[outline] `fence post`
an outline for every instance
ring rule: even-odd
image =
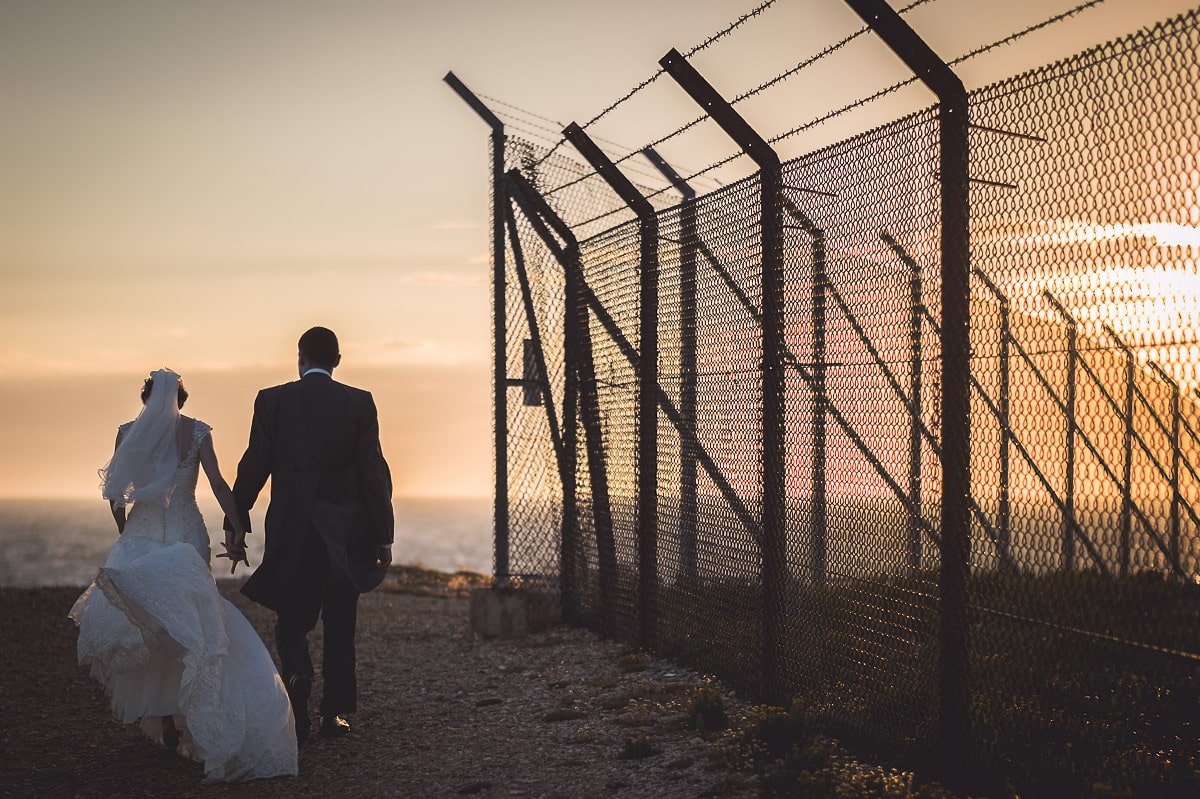
[[[809,562],[811,578],[818,585],[825,585],[827,578],[827,533],[828,517],[827,486],[827,407],[828,403],[827,384],[827,295],[828,281],[824,231],[808,223],[805,230],[812,236],[813,272],[811,291],[813,335],[812,350],[812,465],[811,472],[812,488],[811,527],[812,543]]]
[[[1075,517],[1075,493],[1076,441],[1078,428],[1077,417],[1077,376],[1079,356],[1078,347],[1078,325],[1072,317],[1068,326],[1067,420],[1067,445],[1065,471],[1065,504],[1071,524],[1064,524],[1062,551],[1063,568],[1069,570],[1073,568],[1075,539],[1072,529]]]
[[[533,358],[533,371],[540,376],[540,384],[531,387],[528,380],[509,382],[523,384],[527,397],[534,388],[544,406],[551,438],[555,447],[562,490],[562,507],[560,557],[560,588],[564,618],[575,620],[578,612],[575,572],[579,532],[576,499],[576,462],[577,440],[576,397],[577,393],[576,364],[572,348],[572,336],[565,335],[564,352],[563,422],[561,435],[549,382],[541,331],[533,301],[532,290],[525,262],[523,248],[512,209],[510,205],[505,210],[505,219],[513,255],[513,262],[532,339],[526,341],[526,359]],[[564,324],[564,335],[571,329],[569,324]]]
[[[584,428],[598,561],[600,597],[600,622],[602,634],[610,638],[616,631],[617,566],[603,437],[600,421],[596,380],[585,291],[579,260],[579,245],[570,229],[519,171],[515,169],[506,173],[507,183],[512,189],[510,194],[564,270],[566,285],[565,342],[574,356],[578,391],[579,414]],[[547,225],[551,226],[564,242],[556,240]]]
[[[1169,432],[1172,455],[1170,482],[1172,499],[1169,514],[1168,547],[1172,561],[1179,563],[1180,510],[1182,502],[1179,477],[1182,454],[1181,449],[1181,390],[1178,382],[1169,375],[1155,361],[1150,361],[1149,365],[1170,388],[1170,403],[1171,423]]]
[[[922,434],[922,383],[923,373],[922,326],[924,311],[922,279],[920,269],[915,260],[909,259],[911,275],[910,280],[910,318],[909,322],[910,352],[910,393],[911,413],[909,451],[909,498],[910,506],[907,525],[907,535],[909,568],[915,574],[920,570],[922,561],[922,547],[921,534],[915,520],[921,516]]]
[[[998,476],[998,504],[996,534],[998,548],[1005,552],[1009,551],[1011,535],[1010,474],[1010,456],[1012,439],[1010,394],[1011,350],[1011,309],[1009,300],[981,269],[972,269],[972,273],[979,277],[998,303],[1000,314],[999,389],[997,420],[1000,430]]]
[[[493,356],[494,435],[495,484],[494,509],[494,579],[497,584],[507,584],[510,575],[509,556],[509,510],[507,440],[508,430],[507,393],[507,355],[506,348],[507,330],[506,311],[505,214],[507,206],[504,175],[505,169],[505,131],[502,121],[466,87],[451,70],[443,79],[491,128],[491,209],[493,288]]]
[[[638,217],[640,245],[640,279],[637,426],[638,445],[636,468],[638,472],[637,537],[639,575],[639,638],[642,645],[650,649],[656,647],[657,604],[658,450],[658,284],[659,274],[658,251],[658,219],[652,205],[576,123],[572,123],[564,129],[563,134]]]
[[[923,302],[923,282],[920,264],[886,231],[880,231],[880,238],[910,270],[909,356],[910,360],[909,414],[910,421],[909,440],[909,483],[906,539],[909,570],[915,575],[920,569],[923,558],[921,531],[922,515],[922,440],[924,429],[922,415],[923,361],[922,331],[924,318],[929,314]]]
[[[942,481],[940,603],[941,628],[940,705],[940,734],[944,773],[950,782],[963,786],[969,780],[969,671],[967,593],[970,557],[970,319],[969,288],[968,97],[960,79],[883,0],[844,0],[939,99],[941,204],[942,416]]]
[[[570,299],[569,293],[565,303],[563,334],[564,343],[563,416],[562,448],[564,452],[563,487],[563,510],[560,558],[561,569],[560,584],[563,618],[572,623],[580,623],[582,619],[580,588],[583,584],[581,571],[582,563],[581,558],[582,546],[578,508],[578,467],[579,389],[579,357],[575,349],[573,326],[566,314],[574,313],[572,303],[578,303],[578,299]],[[564,290],[568,292],[571,286],[564,285]]]
[[[764,695],[771,701],[781,701],[784,693],[779,671],[781,666],[786,574],[784,401],[785,397],[782,249],[782,170],[779,158],[769,145],[677,51],[673,49],[658,62],[664,69],[758,165],[760,178],[762,270],[762,452],[763,508],[762,512],[763,650],[762,674]]]
[[[1078,346],[1078,323],[1047,289],[1041,295],[1067,324],[1067,363],[1065,408],[1066,418],[1064,509],[1061,552],[1062,570],[1069,570],[1073,568],[1075,556],[1075,480],[1077,424],[1076,416],[1077,394],[1077,374],[1079,357]]]
[[[1001,548],[1008,550],[1011,538],[1010,475],[1010,443],[1012,437],[1010,407],[1010,380],[1011,308],[1007,297],[1002,297],[1000,305],[1001,321],[999,393],[998,399],[1000,415],[999,423],[1001,430],[999,446],[999,501],[997,525],[997,535]]]
[[[819,227],[791,201],[785,203],[786,210],[800,223],[800,227],[812,238],[812,277],[810,286],[812,333],[812,347],[811,378],[807,380],[812,392],[810,409],[811,421],[811,488],[809,570],[810,580],[817,585],[824,585],[827,579],[828,506],[827,497],[827,422],[828,412],[827,373],[827,304],[830,288],[827,271],[825,231]]]
[[[828,281],[824,231],[813,237],[812,319],[813,323],[812,366],[813,379],[812,422],[812,448],[813,456],[812,473],[813,491],[811,515],[814,542],[811,563],[813,578],[818,585],[825,584],[827,577],[828,544],[827,457],[827,407],[828,403],[827,382],[827,291]]]
[[[1135,393],[1135,367],[1133,353],[1107,323],[1103,329],[1122,352],[1124,357],[1125,394],[1122,412],[1124,418],[1123,437],[1122,506],[1120,518],[1119,573],[1122,577],[1127,575],[1131,564],[1132,530],[1132,471],[1134,424],[1133,414]]]
[[[679,412],[681,423],[696,438],[697,402],[697,263],[698,245],[696,192],[653,148],[648,147],[641,151],[682,196],[680,211],[680,387]],[[680,569],[686,579],[698,577],[697,546],[697,500],[698,454],[695,448],[685,443],[685,437],[680,438]]]

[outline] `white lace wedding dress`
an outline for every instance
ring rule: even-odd
[[[297,741],[290,703],[275,666],[260,637],[244,616],[218,592],[208,564],[210,554],[208,532],[195,500],[200,445],[211,429],[197,419],[190,447],[177,468],[169,504],[135,503],[129,511],[126,526],[95,580],[78,599],[69,615],[79,626],[78,653],[80,664],[90,664],[92,677],[103,683],[116,718],[124,724],[140,720],[142,730],[155,741],[163,741],[162,716],[173,716],[180,735],[179,752],[203,763],[206,779],[230,781],[297,774]]]

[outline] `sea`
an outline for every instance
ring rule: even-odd
[[[118,535],[107,502],[98,499],[0,499],[0,587],[86,586],[93,580]],[[395,521],[394,563],[418,565],[445,572],[467,571],[490,574],[493,566],[492,519],[493,507],[491,498],[402,498],[394,499]],[[199,501],[215,553],[220,551],[222,515],[215,501]],[[262,561],[262,509],[251,512],[251,525],[256,532],[248,537],[250,571]],[[220,579],[228,576],[227,561],[213,558],[214,574]],[[238,578],[250,572],[239,567]]]

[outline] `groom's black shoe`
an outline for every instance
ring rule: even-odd
[[[293,674],[287,680],[285,685],[292,707],[296,728],[297,742],[303,744],[309,735],[311,722],[308,715],[307,706],[312,686],[311,678],[300,674]]]
[[[321,737],[328,738],[339,737],[348,734],[351,730],[351,726],[346,720],[336,715],[322,716],[321,724],[318,733]]]

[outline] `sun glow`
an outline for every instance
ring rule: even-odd
[[[1055,268],[1015,270],[1007,281],[1000,279],[1002,293],[1027,299],[1024,310],[1039,317],[1053,318],[1057,315],[1043,301],[1043,291],[1053,297],[1079,325],[1080,332],[1103,345],[1128,346],[1142,366],[1155,365],[1188,393],[1200,387],[1200,343],[1195,332],[1200,329],[1200,226],[1170,222],[1105,224],[1075,219],[1046,219],[1029,221],[1008,220],[994,229],[973,231],[972,245],[983,251],[997,246],[1009,258],[1018,253],[1051,253],[1045,260]]]

